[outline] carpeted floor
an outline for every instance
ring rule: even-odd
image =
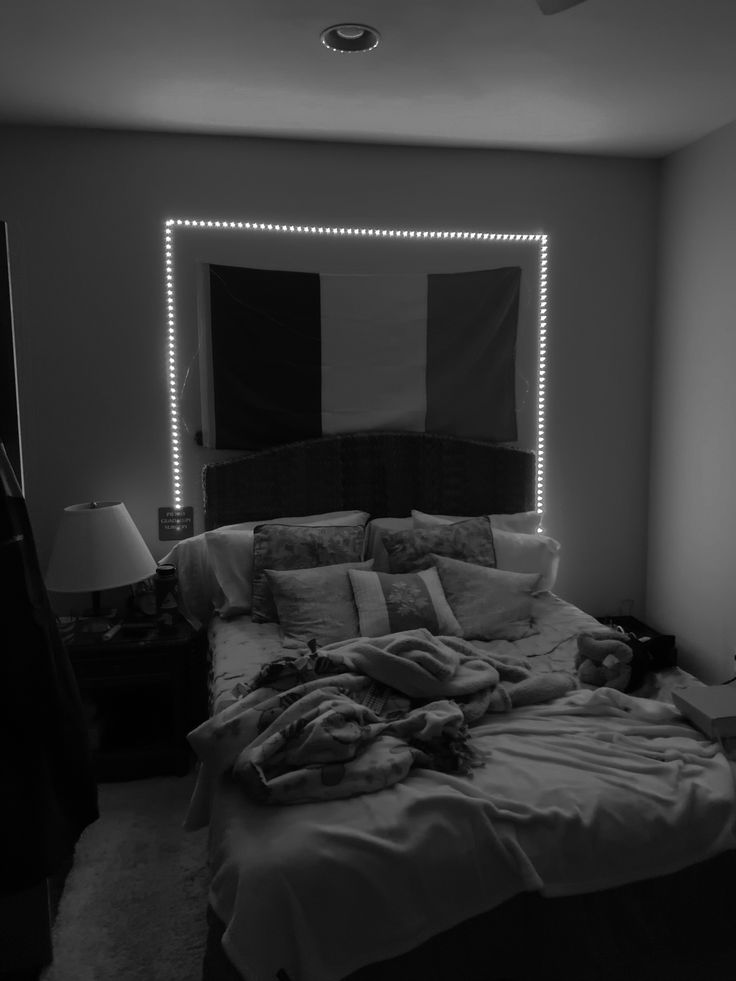
[[[207,900],[206,831],[184,832],[181,827],[193,783],[192,777],[168,777],[99,785],[101,818],[86,830],[76,849],[74,863],[63,889],[53,933],[54,962],[42,976],[42,981],[200,981],[206,931],[205,913]]]

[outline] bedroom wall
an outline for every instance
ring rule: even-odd
[[[616,611],[626,599],[641,613],[644,595],[650,354],[658,169],[653,161],[509,152],[395,147],[45,129],[10,128],[0,131],[0,217],[8,221],[13,269],[27,497],[42,563],[46,561],[59,511],[68,504],[91,499],[123,499],[157,558],[169,548],[157,540],[157,507],[171,504],[164,356],[162,273],[162,223],[167,216],[237,217],[312,223],[548,232],[550,236],[550,303],[548,449],[548,531],[563,542],[564,554],[558,586],[560,595],[594,612]],[[184,503],[197,504],[200,487],[192,486]]]
[[[664,166],[658,303],[653,382],[652,463],[647,594],[647,609],[653,623],[677,634],[681,663],[708,681],[719,682],[735,675],[736,603],[734,496],[736,484],[736,390],[733,375],[736,364],[736,319],[734,315],[734,276],[736,272],[736,122],[668,158]]]

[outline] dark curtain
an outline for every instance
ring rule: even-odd
[[[4,735],[0,766],[0,784],[3,798],[0,843],[0,892],[7,894],[29,888],[50,876],[69,858],[83,829],[98,817],[97,790],[92,771],[89,742],[79,693],[69,660],[61,640],[42,578],[24,498],[4,448],[0,442],[0,689],[0,713]]]

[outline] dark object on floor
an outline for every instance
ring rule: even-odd
[[[48,905],[46,879],[66,862],[84,828],[98,817],[96,785],[91,770],[88,737],[76,682],[60,637],[41,574],[25,500],[4,448],[0,443],[0,607],[0,715],[3,724],[2,741],[7,750],[0,761],[0,785],[12,806],[4,807],[0,840],[0,909],[5,911],[0,971],[22,970],[35,963],[42,946],[48,946]],[[10,923],[7,917],[14,913],[19,919]]]
[[[8,736],[5,745],[17,748],[2,755],[1,783],[14,805],[4,809],[5,826],[0,841],[1,892],[8,894],[45,880],[67,859],[84,828],[98,817],[96,785],[92,776],[88,737],[77,685],[57,628],[41,574],[26,505],[4,449],[0,447],[0,580],[3,584],[0,646],[5,654],[0,661],[0,690],[3,694],[2,717]]]

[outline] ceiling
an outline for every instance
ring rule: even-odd
[[[532,0],[0,0],[0,122],[198,133],[655,156],[678,149],[736,118],[736,0],[590,0],[554,16],[543,16]],[[383,37],[375,51],[361,54],[332,53],[319,42],[321,29],[344,21],[371,24]]]

